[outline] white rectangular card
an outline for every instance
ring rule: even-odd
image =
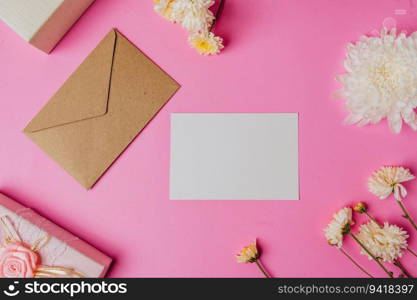
[[[298,114],[294,113],[173,113],[171,117],[171,157],[170,180],[170,199],[175,200],[299,200],[298,149]]]

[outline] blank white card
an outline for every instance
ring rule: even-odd
[[[298,115],[294,113],[173,113],[171,117],[171,157],[170,180],[170,199],[175,200],[299,200],[298,149]]]

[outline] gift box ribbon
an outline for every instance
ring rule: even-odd
[[[0,278],[84,278],[85,276],[79,272],[71,268],[60,266],[47,266],[41,264],[42,260],[39,250],[47,244],[50,238],[50,234],[45,234],[34,242],[31,246],[23,242],[18,232],[13,224],[7,216],[0,217],[0,223],[5,233],[5,237],[3,243],[0,247]]]

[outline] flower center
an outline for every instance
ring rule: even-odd
[[[376,232],[375,234],[374,232],[372,239],[373,237],[374,242],[375,242],[381,246],[389,246],[390,244],[385,237],[384,234],[380,233],[381,232]]]
[[[21,272],[21,264],[17,261],[14,259],[11,260],[7,262],[6,263],[7,272],[10,274],[17,274]]]
[[[208,42],[204,41],[201,41],[197,42],[197,47],[200,49],[204,51],[208,51],[212,50],[210,44]]]
[[[383,63],[376,65],[373,70],[372,69],[370,74],[371,80],[375,87],[384,90],[388,92],[395,93],[399,87],[398,82],[399,76],[398,72],[390,62],[383,62]]]

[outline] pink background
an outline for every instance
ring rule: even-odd
[[[109,277],[254,277],[261,276],[255,266],[236,264],[233,254],[256,237],[263,249],[262,261],[273,275],[279,277],[364,276],[335,249],[326,244],[322,231],[333,213],[343,206],[361,200],[367,202],[375,216],[401,225],[412,233],[411,247],[417,250],[417,235],[399,215],[399,211],[392,199],[381,202],[367,192],[366,180],[373,170],[384,164],[402,164],[417,172],[417,133],[406,128],[398,135],[391,134],[385,122],[375,126],[360,128],[341,125],[346,112],[342,101],[331,96],[338,86],[334,76],[342,72],[346,41],[356,41],[360,35],[379,29],[386,17],[395,16],[400,29],[417,30],[417,0],[227,0],[224,12],[215,31],[226,39],[226,48],[219,57],[201,57],[187,46],[185,31],[161,18],[152,10],[152,1],[122,0],[97,0],[52,53],[48,56],[24,42],[4,24],[0,24],[0,167],[0,190],[86,240],[115,259]],[[91,191],[86,191],[20,132],[25,126],[112,27],[117,28],[181,84],[182,88],[124,153]],[[168,200],[169,148],[169,121],[171,112],[298,112],[300,116],[300,201],[172,201]],[[374,264],[358,253],[358,247],[348,240],[345,247],[375,275],[383,275]],[[405,203],[417,217],[417,182],[406,184],[411,194]],[[403,261],[413,275],[417,275],[417,259],[407,254]],[[406,9],[406,15],[395,15],[395,9]]]

